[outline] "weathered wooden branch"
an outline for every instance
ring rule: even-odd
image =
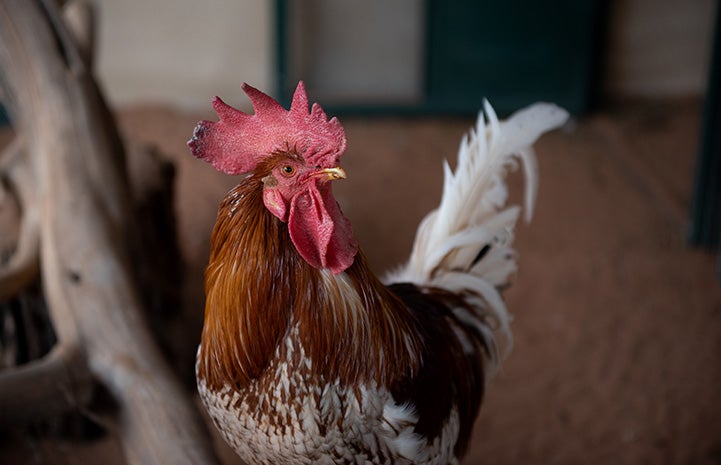
[[[94,56],[94,47],[95,43],[94,39],[95,31],[94,12],[91,5],[87,1],[81,0],[71,0],[63,5],[62,12],[65,23],[82,60],[88,69],[92,68]]]
[[[92,382],[87,366],[78,346],[66,343],[55,347],[50,353],[41,359],[16,368],[0,371],[0,395],[11,401],[0,402],[0,426],[10,426],[44,419],[64,413],[71,409],[76,409],[88,402],[91,395]]]
[[[39,270],[39,230],[40,222],[39,207],[35,187],[35,181],[24,146],[21,138],[16,138],[7,149],[0,160],[0,177],[4,182],[6,190],[4,198],[0,202],[18,202],[22,215],[19,236],[16,243],[14,252],[0,269],[0,304],[18,293],[23,289],[36,280]]]
[[[122,144],[100,93],[55,4],[50,1],[0,0],[0,75],[14,127],[26,143],[24,147],[36,185],[39,222],[39,261],[44,293],[59,345],[44,359],[32,365],[0,374],[0,408],[8,412],[9,397],[27,382],[47,374],[57,385],[24,402],[26,407],[45,405],[61,393],[68,398],[81,401],[87,384],[81,366],[86,366],[90,375],[104,385],[119,404],[119,432],[129,464],[208,464],[217,462],[200,416],[168,367],[146,325],[129,252],[137,238]]]

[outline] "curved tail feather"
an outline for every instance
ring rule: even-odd
[[[537,163],[532,145],[542,134],[563,125],[569,116],[566,111],[553,104],[537,103],[515,113],[504,121],[499,121],[490,104],[485,100],[483,111],[479,113],[476,126],[460,142],[457,166],[454,172],[444,161],[444,185],[440,205],[423,219],[418,229],[410,258],[406,264],[386,276],[385,283],[410,282],[423,287],[435,287],[466,295],[466,300],[479,310],[481,318],[466,318],[483,334],[490,351],[491,367],[496,366],[507,352],[501,353],[492,330],[498,330],[507,342],[506,349],[511,347],[510,318],[499,290],[508,284],[510,277],[516,270],[516,261],[512,246],[514,227],[521,210],[520,206],[507,206],[506,173],[521,161],[526,180],[525,205],[525,220],[530,221],[538,185]]]

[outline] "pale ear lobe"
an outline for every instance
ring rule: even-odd
[[[288,217],[288,209],[285,202],[277,188],[263,188],[263,198],[264,204],[272,214],[282,221],[287,223]]]

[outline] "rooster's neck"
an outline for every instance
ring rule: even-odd
[[[360,250],[354,262],[345,272],[337,274],[312,267],[299,255],[290,238],[286,224],[271,214],[263,204],[261,177],[252,175],[232,190],[221,203],[211,239],[211,253],[206,275],[206,306],[201,348],[198,361],[198,376],[208,387],[218,389],[228,385],[241,387],[261,376],[281,341],[297,327],[298,342],[309,358],[316,375],[330,381],[337,380],[344,383],[371,382],[387,385],[416,371],[420,362],[416,357],[420,343],[414,329],[415,322],[408,309],[372,275]]]

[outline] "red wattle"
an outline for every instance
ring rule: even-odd
[[[291,201],[288,225],[290,236],[298,252],[308,263],[317,268],[329,268],[335,274],[342,272],[353,263],[358,246],[352,232],[351,223],[343,215],[331,192],[330,182],[310,182],[308,188],[297,194]]]

